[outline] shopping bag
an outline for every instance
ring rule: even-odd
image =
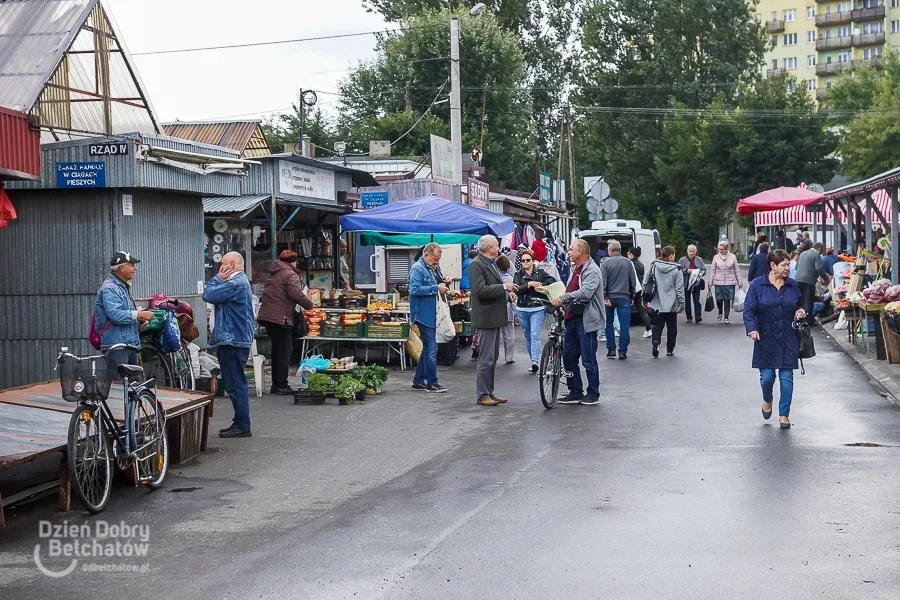
[[[168,353],[178,351],[181,347],[181,333],[174,312],[170,308],[167,312],[164,325],[159,337],[159,341],[162,351]]]
[[[712,295],[712,287],[710,287],[705,299],[704,312],[712,312],[715,308],[715,301]]]
[[[732,308],[737,312],[742,312],[744,308],[744,304],[746,296],[746,294],[743,289],[738,289],[735,294]]]
[[[448,342],[456,336],[456,330],[452,320],[449,306],[442,296],[438,294],[437,303],[436,326],[436,340],[438,344]]]

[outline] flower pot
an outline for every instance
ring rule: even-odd
[[[348,405],[352,404],[352,402],[347,400],[347,399],[340,397],[338,397],[339,405]]]
[[[356,392],[355,395],[355,401],[360,402],[365,401],[366,399],[366,394],[367,394],[366,390],[361,390],[363,391]]]

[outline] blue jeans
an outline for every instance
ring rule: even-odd
[[[542,310],[530,311],[517,310],[517,314],[522,328],[527,350],[532,364],[538,364],[539,362],[542,348],[541,339],[542,328],[546,318],[546,311]]]
[[[793,392],[793,369],[779,369],[778,375],[780,384],[779,416],[785,417],[789,417],[790,410]],[[776,369],[760,369],[760,381],[762,389],[764,402],[770,403],[773,402],[773,392],[776,375]]]
[[[245,372],[245,367],[250,355],[250,348],[242,348],[225,345],[218,345],[217,351],[223,383],[232,403],[234,412],[233,425],[237,430],[247,430],[251,428],[249,395],[248,390],[248,382]]]
[[[436,327],[428,327],[420,323],[416,323],[423,346],[423,350],[419,359],[413,379],[413,384],[438,385],[438,379],[436,359],[438,350],[438,346],[436,340]]]
[[[574,396],[582,396],[584,392],[580,369],[578,363],[580,358],[585,370],[587,378],[587,395],[599,395],[599,371],[597,359],[598,340],[596,332],[586,333],[581,317],[565,320],[565,334],[563,352],[563,361],[565,369],[573,375],[567,379],[567,386],[570,394]]]
[[[619,353],[626,356],[630,342],[630,330],[631,308],[632,300],[623,298],[610,299],[612,306],[606,308],[606,346],[608,350],[615,350],[615,330],[614,323],[617,316],[620,325],[619,348]]]

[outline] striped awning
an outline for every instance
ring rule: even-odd
[[[756,227],[771,226],[780,227],[821,224],[821,213],[809,212],[805,206],[797,206],[776,211],[765,211],[755,213],[754,218]],[[891,199],[886,190],[880,189],[872,193],[874,204],[885,218],[889,222],[891,218]],[[834,216],[832,210],[826,209],[826,225],[834,225]],[[881,221],[876,211],[872,210],[872,223],[880,223]],[[845,224],[847,219],[844,211],[839,211],[839,222]],[[859,203],[860,209],[865,212],[868,198]]]

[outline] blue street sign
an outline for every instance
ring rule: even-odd
[[[93,188],[106,186],[105,174],[105,163],[101,162],[56,162],[56,184],[58,188],[78,188],[89,187]]]
[[[381,191],[377,192],[361,192],[361,204],[362,208],[371,208],[386,205],[388,202],[388,191]]]

